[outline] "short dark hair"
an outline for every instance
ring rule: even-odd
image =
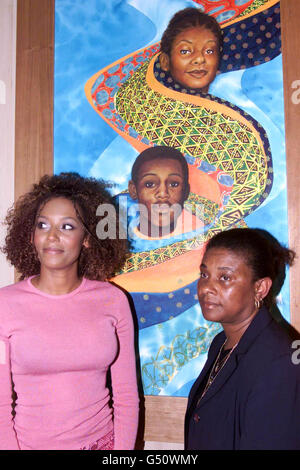
[[[219,24],[215,18],[203,12],[197,8],[190,7],[179,11],[172,17],[168,25],[161,38],[161,52],[165,52],[169,57],[173,42],[176,36],[183,31],[189,28],[196,27],[204,27],[212,31],[218,41],[219,49],[219,53],[221,52],[223,44],[223,36],[221,28]]]
[[[183,173],[184,181],[184,186],[188,186],[188,165],[186,160],[183,154],[179,150],[172,147],[164,146],[155,146],[146,149],[139,154],[134,163],[132,169],[131,174],[131,178],[135,185],[137,185],[139,174],[140,169],[142,165],[146,162],[158,159],[160,160],[169,159],[177,160],[181,165]]]
[[[94,280],[106,280],[112,277],[122,266],[125,262],[127,254],[126,240],[106,238],[100,241],[96,234],[96,227],[99,221],[96,213],[99,204],[115,204],[113,199],[108,190],[113,185],[101,180],[97,180],[93,178],[85,178],[74,172],[55,175],[46,175],[42,177],[39,183],[35,184],[29,192],[19,198],[13,207],[9,210],[5,221],[7,226],[7,233],[2,251],[6,254],[7,258],[21,275],[21,279],[40,273],[40,263],[35,248],[32,243],[32,237],[35,227],[37,215],[42,207],[49,201],[55,198],[66,198],[72,202],[79,218],[85,227],[90,247],[82,249],[78,265],[78,275]],[[117,227],[117,238],[119,232]]]
[[[209,240],[206,247],[206,251],[213,248],[224,248],[243,256],[246,263],[251,269],[253,273],[254,281],[267,277],[272,280],[272,288],[264,301],[269,308],[275,301],[275,297],[279,292],[285,278],[286,265],[290,266],[294,263],[295,252],[281,245],[271,234],[266,231],[261,229],[241,228],[234,228],[236,229],[226,230],[217,234]]]

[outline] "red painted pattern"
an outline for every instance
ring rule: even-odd
[[[221,0],[217,1],[203,0],[192,0],[196,3],[200,5],[204,8],[204,12],[210,14],[215,17],[217,17],[221,14],[227,11],[233,11],[232,17],[220,23],[228,22],[228,21],[233,19],[240,15],[241,13],[253,3],[253,0],[250,0],[244,4],[240,6],[236,5],[236,0]],[[221,7],[217,12],[213,12],[216,8]]]

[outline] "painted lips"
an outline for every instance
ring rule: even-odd
[[[170,205],[166,203],[162,204],[153,204],[151,208],[154,213],[160,214],[169,213],[170,211]]]
[[[205,70],[193,70],[189,72],[186,72],[191,76],[195,78],[202,78],[206,75],[207,75],[208,72]]]

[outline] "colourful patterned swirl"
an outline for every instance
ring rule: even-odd
[[[184,334],[180,334],[175,336],[172,342],[169,346],[161,346],[158,350],[154,357],[142,364],[142,371],[144,393],[147,395],[157,395],[175,376],[188,362],[202,354],[206,354],[213,338],[216,334],[221,331],[221,326],[217,323],[211,323],[206,327],[199,327],[192,331],[188,331]]]
[[[221,199],[218,203],[221,215],[209,232],[170,247],[163,256],[159,253],[147,253],[133,254],[124,269],[127,272],[159,263],[166,256],[170,258],[198,246],[216,232],[238,224],[243,224],[243,217],[249,214],[263,202],[271,190],[273,177],[272,163],[268,139],[262,127],[255,120],[238,108],[231,104],[212,96],[196,98],[175,91],[169,90],[160,83],[158,87],[152,70],[148,64],[159,50],[159,43],[136,52],[103,69],[92,77],[86,85],[86,94],[90,103],[103,119],[139,151],[151,145],[163,144],[176,146],[184,152],[191,168],[215,178],[220,188]],[[258,9],[243,15],[242,22],[235,20],[224,26],[224,45],[225,69],[230,70],[256,65],[276,56],[280,53],[280,37],[279,2],[270,1],[250,3]],[[206,200],[195,190],[190,196],[185,207],[192,210],[198,198]],[[253,38],[255,43],[247,43],[248,51],[239,58],[239,53],[230,47],[240,43],[242,51],[246,51],[246,43],[241,38]],[[268,46],[264,46],[265,50],[253,51],[264,38],[269,40]],[[189,136],[189,141],[185,140],[185,135]]]
[[[272,175],[271,156],[268,139],[262,127],[255,120],[232,104],[212,96],[207,97],[193,96],[169,89],[155,79],[153,72],[154,59],[138,69],[133,76],[124,83],[118,91],[115,102],[119,115],[134,131],[151,145],[168,145],[180,149],[189,159],[190,166],[199,168],[199,161],[206,161],[206,171],[215,171],[217,167],[230,176],[233,186],[230,198],[218,223],[220,230],[228,227],[250,213],[263,202],[269,193],[272,185]]]
[[[197,5],[201,9],[206,13],[216,18],[220,24],[222,24],[239,17],[245,16],[261,7],[265,6],[270,0],[193,0]]]

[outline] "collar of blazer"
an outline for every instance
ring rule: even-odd
[[[225,366],[215,379],[199,403],[199,408],[205,404],[207,400],[214,396],[229,378],[237,367],[240,357],[246,353],[262,330],[273,320],[268,310],[263,306],[259,311],[243,335]],[[192,388],[189,398],[188,408],[190,406],[201,383],[204,379],[208,371],[211,367],[221,347],[225,340],[225,334],[223,330],[214,339],[209,350],[207,361],[199,377]]]

